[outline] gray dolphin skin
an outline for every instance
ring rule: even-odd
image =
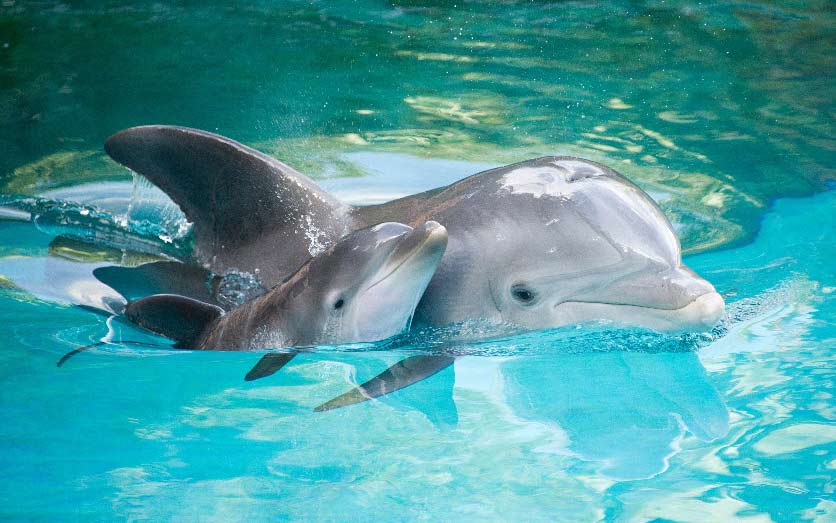
[[[196,260],[217,274],[233,269],[255,273],[266,288],[281,281],[305,260],[320,253],[344,235],[376,223],[392,221],[415,225],[434,219],[449,231],[449,245],[415,311],[416,322],[436,326],[475,319],[533,329],[600,320],[670,332],[709,330],[722,316],[725,303],[714,287],[682,264],[679,242],[670,223],[652,199],[616,171],[597,163],[575,157],[544,157],[485,171],[440,188],[378,205],[353,207],[342,203],[289,166],[230,139],[194,129],[159,125],[130,128],[109,137],[104,148],[113,159],[142,175],[165,191],[193,223]]]
[[[265,293],[226,313],[220,307],[179,295],[153,295],[129,303],[125,310],[126,317],[140,326],[173,339],[183,348],[221,350],[246,350],[385,340],[408,329],[414,311],[444,252],[447,242],[447,231],[433,220],[415,228],[399,223],[385,223],[352,232],[319,255],[312,257],[286,280]],[[272,373],[290,359],[284,355],[280,364],[256,371],[255,378]]]

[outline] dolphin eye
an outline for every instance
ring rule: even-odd
[[[534,302],[536,297],[535,293],[524,285],[517,284],[511,287],[511,292],[512,296],[518,301],[524,304],[530,304]]]
[[[341,298],[337,300],[334,305],[334,309],[337,310],[341,309],[344,305],[344,299]]]

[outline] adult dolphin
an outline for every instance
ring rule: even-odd
[[[599,320],[665,331],[707,330],[722,317],[724,302],[713,286],[682,264],[679,242],[670,223],[652,199],[616,171],[600,164],[579,158],[556,156],[539,158],[478,173],[450,185],[378,205],[352,206],[342,203],[288,165],[223,136],[189,128],[154,125],[126,129],[108,138],[104,148],[113,159],[142,175],[166,192],[194,225],[195,258],[218,274],[232,269],[254,273],[267,287],[280,281],[311,256],[316,255],[345,234],[376,223],[393,221],[416,225],[432,219],[443,224],[449,232],[449,245],[415,312],[416,322],[437,326],[479,318],[495,324],[536,329]],[[453,359],[412,356],[338,401],[340,407],[403,388],[448,366]]]
[[[194,225],[195,257],[217,274],[235,269],[255,274],[267,288],[274,285],[350,231],[389,221],[418,225],[432,219],[443,224],[449,232],[449,245],[416,311],[416,320],[433,326],[476,319],[531,328],[544,328],[593,320],[605,320],[663,331],[706,330],[720,318],[724,303],[712,285],[682,265],[679,241],[660,209],[645,193],[615,171],[597,163],[573,157],[543,157],[479,173],[441,188],[373,206],[346,206],[291,167],[228,138],[195,129],[158,125],[129,128],[110,137],[104,147],[112,158],[149,179],[170,196]]]

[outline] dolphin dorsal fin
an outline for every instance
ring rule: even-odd
[[[260,152],[227,138],[199,130],[172,126],[154,125],[129,128],[111,136],[105,143],[105,150],[113,159],[140,174],[159,187],[178,205],[193,224],[197,256],[218,274],[233,269],[260,274],[265,285],[272,286],[303,263],[309,257],[317,254],[343,235],[348,207],[323,190],[311,180],[283,163]],[[259,262],[265,259],[270,260],[270,267],[260,267]]]
[[[213,321],[223,315],[223,310],[219,307],[178,295],[159,294],[140,299],[130,303],[126,306],[125,315],[131,321],[144,328],[177,341],[178,346],[186,348],[193,348],[199,337]]]

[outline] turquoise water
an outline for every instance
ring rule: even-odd
[[[284,520],[355,521],[833,521],[836,428],[834,402],[834,257],[833,124],[832,6],[825,2],[777,5],[761,2],[688,5],[676,2],[571,4],[505,3],[257,3],[235,9],[207,3],[5,3],[0,4],[0,320],[4,340],[0,365],[0,520],[271,521]],[[242,379],[260,355],[174,351],[164,341],[75,305],[102,305],[114,294],[91,277],[96,266],[144,262],[189,251],[188,229],[176,207],[103,155],[100,144],[111,132],[144,122],[190,125],[232,136],[289,162],[347,201],[371,204],[441,185],[488,167],[545,154],[577,154],[613,166],[647,189],[672,219],[690,255],[685,262],[713,283],[729,302],[725,320],[710,334],[673,338],[642,332],[567,329],[471,343],[414,337],[401,347],[327,347],[298,357],[279,374],[250,383]],[[408,356],[430,352],[457,355],[452,368],[379,400],[319,414],[312,409]],[[105,341],[57,366],[58,358],[79,346]]]
[[[242,378],[259,357],[251,354],[172,351],[118,340],[155,342],[129,327],[63,303],[100,293],[89,273],[102,260],[74,258],[50,245],[51,237],[28,222],[0,220],[0,270],[20,287],[0,291],[0,322],[5,326],[0,407],[6,421],[0,428],[2,519],[165,520],[181,521],[369,520],[549,520],[694,521],[739,519],[764,521],[833,520],[835,507],[832,494],[836,429],[833,398],[834,311],[833,219],[836,191],[809,198],[777,200],[754,242],[739,248],[694,256],[685,260],[729,297],[728,318],[711,336],[672,339],[646,333],[557,331],[451,348],[459,356],[452,368],[380,400],[324,413],[312,412],[315,406],[354,387],[415,350],[347,352],[337,347],[299,356],[276,376],[249,383]],[[112,341],[55,367],[61,354],[99,339]]]

